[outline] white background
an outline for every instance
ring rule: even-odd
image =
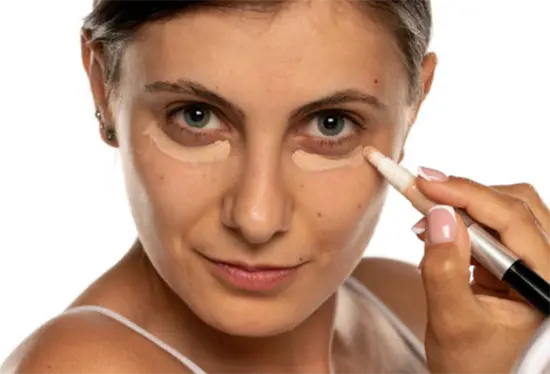
[[[135,233],[125,197],[116,152],[100,141],[87,81],[80,62],[79,31],[81,20],[90,9],[91,1],[41,1],[4,2],[0,9],[0,361],[32,330],[59,312],[90,283],[122,256],[134,239]],[[549,22],[550,2],[545,0],[433,0],[435,30],[431,49],[438,53],[440,63],[431,95],[424,107],[408,143],[404,164],[413,169],[420,165],[438,168],[448,173],[467,176],[486,184],[500,184],[526,181],[535,185],[546,200],[550,201],[549,89],[550,85]],[[365,255],[394,257],[418,264],[422,254],[422,246],[408,229],[420,217],[405,200],[392,191],[375,237]]]

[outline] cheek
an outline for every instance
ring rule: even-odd
[[[216,205],[222,184],[215,170],[195,170],[191,167],[176,165],[165,165],[155,160],[147,160],[147,162],[141,165],[142,185],[148,199],[147,204],[151,206],[157,226],[166,231],[172,231],[176,230],[181,234],[186,234],[182,231],[185,227],[190,227],[192,222]]]
[[[130,146],[123,156],[127,158],[124,162],[127,188],[133,213],[140,235],[144,241],[149,241],[153,238],[168,247],[179,246],[182,238],[193,225],[202,218],[216,215],[221,203],[221,197],[228,188],[228,184],[233,178],[231,176],[234,160],[230,159],[219,163],[194,165],[179,161],[160,152],[148,138],[139,134],[134,134]]]
[[[348,265],[360,257],[371,238],[379,219],[387,191],[387,184],[382,176],[364,160],[360,165],[347,167],[319,172],[302,172],[300,185],[301,189],[299,199],[310,231],[315,241],[316,248],[323,252],[326,257],[326,261],[333,261],[334,256],[339,255],[337,262]],[[364,139],[363,145],[370,144],[374,145],[383,152],[397,157],[401,151],[403,136],[403,130],[398,121],[387,125],[384,131],[379,131],[368,139]]]
[[[337,252],[343,252],[353,257],[361,253],[368,241],[378,220],[385,194],[383,179],[367,164],[352,169],[312,174],[302,181],[301,203],[307,215],[307,220],[317,248],[326,254]]]

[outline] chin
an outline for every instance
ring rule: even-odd
[[[216,330],[234,336],[255,338],[275,336],[293,330],[310,316],[307,311],[312,309],[305,308],[304,303],[297,300],[292,302],[274,299],[228,300],[208,303],[204,303],[194,310],[195,314],[205,323]]]
[[[279,335],[291,331],[303,321],[300,319],[296,319],[291,315],[281,316],[257,314],[253,311],[249,311],[245,316],[242,315],[236,318],[226,319],[218,319],[210,326],[228,335],[243,337],[256,338],[269,337]]]

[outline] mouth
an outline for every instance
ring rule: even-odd
[[[213,273],[214,277],[230,287],[245,291],[260,292],[279,290],[285,286],[289,286],[295,278],[297,273],[304,263],[289,266],[268,264],[252,264],[239,261],[229,261],[212,259],[201,254],[201,257],[205,259]]]

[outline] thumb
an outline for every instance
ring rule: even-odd
[[[451,206],[439,205],[431,209],[426,218],[426,230],[425,253],[420,266],[427,302],[429,327],[442,333],[450,333],[469,328],[466,324],[471,322],[478,309],[477,301],[470,287],[470,250],[469,237],[465,225]]]

